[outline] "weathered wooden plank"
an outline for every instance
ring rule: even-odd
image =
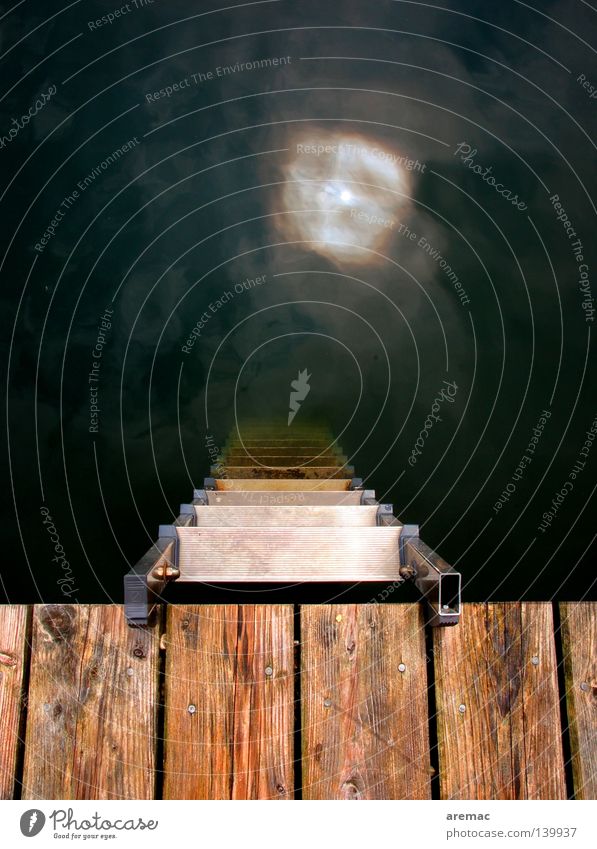
[[[294,676],[293,611],[292,605],[184,605],[168,609],[166,643],[164,799],[287,799],[293,796],[293,726]]]
[[[465,604],[460,624],[456,628],[434,630],[434,655],[441,798],[448,799],[558,799],[566,797],[552,609],[550,603]]]
[[[13,799],[14,794],[18,752],[20,744],[21,722],[24,705],[23,685],[26,670],[25,666],[28,653],[28,608],[23,605],[2,605],[0,609],[0,800]]]
[[[34,608],[32,657],[27,720],[23,798],[71,799],[152,798],[154,794],[159,640],[159,629],[128,628],[121,607],[112,605],[39,605]]]
[[[563,642],[567,710],[570,734],[574,790],[574,798],[593,800],[597,799],[597,602],[567,602],[560,604],[561,625]]]
[[[427,678],[423,619],[420,605],[365,604],[301,606],[303,797],[307,799],[421,799],[430,798],[431,773],[428,728]]]

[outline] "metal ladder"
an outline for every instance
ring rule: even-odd
[[[354,470],[326,428],[306,426],[292,428],[292,437],[285,434],[286,429],[256,425],[242,428],[242,436],[231,436],[212,467],[203,489],[195,490],[192,503],[181,505],[180,514],[173,524],[160,526],[157,541],[124,578],[125,614],[130,625],[146,625],[168,582],[216,583],[393,582],[413,581],[427,602],[429,625],[438,626],[457,624],[460,613],[461,576],[419,538],[419,525],[404,525],[394,516],[392,504],[379,504],[373,490],[364,489],[362,480],[354,477]]]

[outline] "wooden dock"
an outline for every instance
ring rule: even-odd
[[[505,603],[464,605],[461,623],[453,628],[425,629],[422,606],[415,604],[309,605],[177,605],[164,609],[154,627],[128,628],[120,606],[50,605],[0,607],[0,797],[35,799],[429,799],[597,799],[597,603]]]

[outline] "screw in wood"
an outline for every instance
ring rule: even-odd
[[[326,698],[323,703],[324,705],[324,707],[328,708],[332,706],[332,700],[328,698]]]
[[[584,692],[590,691],[589,690],[590,688],[588,683],[586,682],[582,682],[580,685],[580,689]]]
[[[537,656],[533,656],[531,659],[531,663],[536,666],[539,665],[539,657]]]
[[[191,715],[195,713],[197,709],[195,705],[194,704],[190,704],[188,707],[188,711]]]
[[[267,666],[265,669],[265,675],[268,676],[272,676],[273,674],[273,669],[271,666]]]
[[[406,670],[406,666],[404,663],[400,663],[398,666],[398,670],[402,673],[404,673]]]
[[[464,704],[460,704],[458,709],[461,714],[465,713],[466,709],[466,707]]]

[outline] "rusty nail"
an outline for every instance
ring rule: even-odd
[[[466,707],[464,704],[460,704],[458,709],[461,714],[465,713],[466,709]]]
[[[195,705],[193,704],[189,704],[188,709],[188,711],[191,715],[195,713],[197,709]]]
[[[265,675],[268,676],[272,676],[273,674],[273,669],[271,666],[267,666],[265,669]]]
[[[398,670],[402,673],[406,671],[406,666],[404,663],[400,663],[398,666]]]

